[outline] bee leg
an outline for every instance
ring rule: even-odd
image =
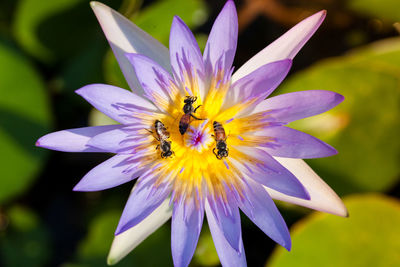
[[[195,113],[199,107],[203,106],[201,105],[200,105],[196,107],[193,112]]]
[[[200,120],[205,120],[207,119],[202,119],[197,117],[192,114],[189,115],[195,119]]]
[[[149,132],[149,133],[153,135],[153,131],[145,128],[145,130]]]
[[[213,151],[214,155],[218,158],[218,156],[216,152],[215,153],[216,148],[214,148]]]
[[[148,129],[144,129],[146,130],[154,136],[157,141],[160,141],[160,139],[156,136],[153,135],[153,131]]]
[[[194,96],[193,98],[193,102],[195,102],[197,100],[197,96]]]
[[[159,144],[157,145],[155,150],[159,150],[157,149],[161,146]]]

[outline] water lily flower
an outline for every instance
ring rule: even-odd
[[[90,3],[109,42],[132,91],[105,84],[88,85],[75,91],[96,108],[121,124],[72,129],[51,133],[39,139],[37,145],[49,149],[71,152],[105,152],[117,154],[90,171],[75,187],[75,191],[95,191],[111,188],[139,177],[133,188],[119,222],[108,260],[110,264],[116,263],[172,216],[171,241],[174,266],[187,266],[194,254],[205,214],[222,266],[247,266],[242,239],[239,209],[273,240],[290,251],[291,245],[289,231],[272,198],[346,217],[347,211],[340,199],[301,159],[331,156],[337,153],[335,149],[314,137],[285,126],[290,122],[324,112],[334,107],[344,99],[341,95],[328,91],[307,91],[285,94],[267,98],[282,81],[289,71],[293,58],[323,21],[326,12],[322,11],[305,19],[253,57],[234,73],[232,65],[237,45],[238,25],[234,1],[227,1],[212,27],[203,56],[191,31],[179,17],[174,17],[171,28],[169,50],[114,10],[98,2]],[[180,132],[179,125],[184,114],[183,109],[189,96],[192,101],[185,132]],[[215,121],[222,127],[224,133],[214,130]],[[217,147],[217,141],[222,141],[227,147]],[[217,154],[219,149],[225,149],[227,154]]]

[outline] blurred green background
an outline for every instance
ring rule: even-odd
[[[322,139],[338,149],[340,154],[327,158],[307,161],[343,199],[350,213],[350,218],[342,218],[279,202],[279,207],[291,230],[293,245],[291,253],[276,245],[244,216],[242,220],[243,236],[248,266],[400,266],[400,37],[400,0],[243,0],[237,2],[240,28],[238,50],[234,65],[239,66],[301,19],[322,9],[327,9],[328,15],[321,28],[297,56],[288,78],[277,90],[276,94],[292,91],[319,89],[330,90],[343,94],[346,99],[340,106],[325,114],[295,122],[292,126]],[[96,111],[73,91],[89,83],[106,83],[128,88],[87,0],[0,0],[0,7],[0,211],[0,266],[104,266],[115,228],[133,183],[101,192],[82,193],[72,192],[72,188],[87,171],[108,157],[108,155],[52,152],[34,146],[35,141],[41,136],[52,131],[91,125],[109,124],[109,120]],[[168,45],[169,30],[173,15],[179,15],[194,32],[202,49],[212,24],[225,0],[110,0],[102,2],[115,8],[164,44]],[[116,266],[171,266],[170,239],[170,227],[168,222]],[[218,266],[219,262],[208,229],[205,225],[191,266]]]

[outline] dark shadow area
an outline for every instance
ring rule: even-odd
[[[24,149],[33,156],[36,156],[40,153],[39,150],[34,147],[36,140],[41,136],[47,133],[49,129],[41,124],[34,121],[2,107],[0,107],[0,127],[10,136]]]

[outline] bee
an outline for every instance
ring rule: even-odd
[[[161,143],[156,146],[156,150],[160,148],[161,152],[161,158],[165,158],[169,157],[175,153],[171,150],[171,143],[168,139],[170,135],[165,126],[160,120],[156,120],[154,126],[155,127],[156,139]],[[152,134],[152,131],[148,131],[151,132]]]
[[[179,124],[179,130],[182,136],[186,132],[189,126],[190,122],[190,117],[192,117],[197,120],[204,120],[206,119],[197,118],[197,117],[193,115],[201,105],[200,105],[195,108],[193,107],[193,103],[197,100],[197,96],[186,96],[185,100],[184,101],[185,105],[183,107],[183,111],[184,113],[181,118]]]
[[[221,123],[214,121],[213,124],[214,131],[215,135],[213,135],[213,136],[216,141],[216,146],[213,150],[213,152],[217,158],[217,159],[221,159],[228,156],[229,149],[227,147],[226,139],[227,139],[225,131]],[[217,152],[215,151],[218,150]]]

